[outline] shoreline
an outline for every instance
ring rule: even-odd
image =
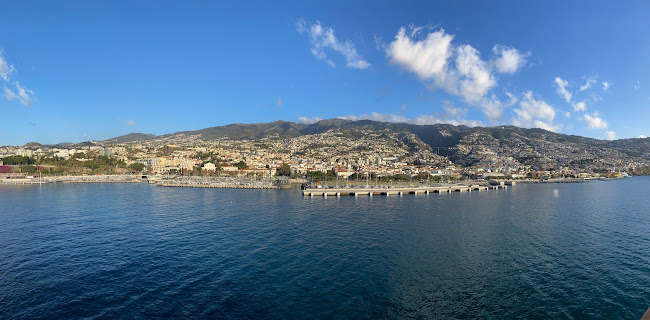
[[[66,184],[75,183],[142,183],[147,182],[158,186],[169,187],[218,188],[225,189],[285,189],[286,186],[275,179],[261,180],[230,178],[180,177],[169,178],[153,177],[149,178],[138,175],[97,175],[95,176],[68,176],[21,178],[0,179],[0,185],[22,185],[62,183]],[[565,179],[555,179],[541,180],[535,179],[513,180],[474,181],[470,180],[463,184],[448,184],[444,187],[481,185],[480,186],[500,184],[511,185],[518,183],[526,184],[533,183],[586,183],[594,180],[599,181],[620,180],[625,178],[569,178]],[[375,186],[364,184],[357,185],[339,186],[330,185],[330,180],[323,185],[323,190],[328,189],[333,190],[347,188],[357,189],[398,188],[422,188],[443,187],[441,183],[436,186],[421,184],[404,184],[400,183]],[[287,185],[299,183],[297,179],[290,179]],[[321,188],[312,188],[318,190]]]

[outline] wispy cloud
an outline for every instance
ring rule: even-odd
[[[17,99],[17,96],[13,91],[6,87],[4,87],[3,90],[3,95],[5,98],[6,99],[10,101]]]
[[[613,131],[605,131],[605,135],[606,139],[610,140],[614,140],[616,137],[616,133]]]
[[[378,102],[390,95],[390,87],[384,86],[378,89],[375,95],[376,97],[376,101]]]
[[[635,85],[634,86],[634,90],[639,90],[640,88],[640,81],[637,81]]]
[[[583,101],[575,103],[572,104],[574,112],[575,111],[580,111],[585,112],[587,109],[586,103]]]
[[[561,96],[568,102],[571,103],[572,93],[566,89],[569,87],[569,85],[568,81],[563,79],[559,77],[555,77],[554,81],[557,86],[557,88],[556,92]]]
[[[3,95],[6,99],[10,101],[17,100],[23,105],[28,106],[32,104],[32,96],[34,92],[22,86],[17,81],[13,83],[16,89],[15,92],[5,86],[3,89]]]
[[[334,30],[330,27],[323,27],[320,22],[310,23],[303,19],[299,19],[296,25],[298,33],[308,35],[311,45],[311,53],[318,59],[323,61],[332,67],[335,67],[335,63],[327,56],[326,50],[331,50],[340,54],[346,59],[346,67],[360,69],[367,69],[372,65],[362,58],[351,41],[341,42],[334,34]]]
[[[510,100],[507,103],[507,105],[511,106],[517,103],[518,99],[515,95],[509,92],[505,92],[505,95],[509,97]]]
[[[602,82],[603,89],[604,91],[608,91],[611,86],[614,83],[608,82]]]
[[[276,100],[276,103],[277,107],[281,107],[283,105],[283,101],[281,97],[279,95]]]
[[[636,138],[639,138],[644,139],[648,137],[644,135],[640,135]]]
[[[124,123],[128,126],[132,126],[136,125],[136,122],[133,120],[128,120]]]
[[[10,82],[11,78],[11,74],[15,71],[15,68],[7,62],[4,56],[4,52],[0,49],[0,84],[2,84],[2,96],[6,99],[10,101],[18,100],[22,105],[28,106],[32,104],[34,92],[21,85],[18,81],[13,81],[13,86]]]
[[[4,53],[0,49],[0,79],[7,81],[9,80],[9,75],[15,70],[13,66],[8,63],[4,57]]]
[[[592,85],[596,83],[598,77],[597,73],[596,75],[588,76],[583,76],[584,81],[585,79],[585,84],[581,86],[580,85],[579,91],[583,91],[587,90],[592,87]]]

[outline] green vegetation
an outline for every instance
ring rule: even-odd
[[[236,164],[234,165],[240,170],[249,168],[248,167],[248,165],[242,160],[240,161]]]
[[[126,162],[109,157],[103,156],[96,156],[85,161],[85,154],[81,153],[76,153],[66,160],[57,156],[49,157],[32,158],[24,156],[13,156],[2,159],[5,165],[19,165],[21,172],[25,172],[30,174],[34,174],[40,170],[43,175],[91,174],[109,174],[116,173],[121,170],[126,170]]]
[[[21,172],[24,172],[30,174],[34,174],[43,169],[44,168],[32,165],[26,165],[21,167]]]
[[[634,176],[635,175],[650,175],[650,166],[645,166],[637,168],[633,171]]]
[[[277,170],[278,175],[283,176],[290,176],[291,174],[291,170],[290,166],[286,163],[283,163],[281,167]]]
[[[5,165],[22,165],[33,164],[35,163],[34,159],[31,158],[26,156],[20,156],[17,155],[8,157],[2,159]]]
[[[140,172],[144,170],[145,166],[144,164],[140,163],[133,163],[128,167],[136,171]]]

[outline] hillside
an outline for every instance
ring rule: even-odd
[[[284,121],[277,121],[269,123],[235,124],[214,127],[193,131],[185,131],[159,136],[140,134],[136,133],[104,141],[110,144],[145,141],[153,145],[171,143],[182,145],[226,139],[233,140],[266,140],[270,141],[289,140],[301,137],[312,136],[316,138],[325,133],[336,133],[341,137],[346,137],[347,141],[359,140],[367,135],[382,136],[390,135],[394,137],[408,135],[411,152],[423,151],[427,150],[464,166],[492,166],[496,165],[513,167],[526,166],[539,169],[561,167],[580,169],[597,166],[606,167],[614,167],[629,164],[647,163],[650,159],[650,138],[640,139],[624,139],[612,141],[556,133],[540,129],[529,129],[512,126],[479,127],[456,126],[448,124],[420,125],[400,123],[390,123],[367,120],[354,121],[339,119],[329,119],[310,124],[301,124]],[[375,146],[381,144],[383,140],[377,140]],[[345,139],[336,143],[345,144]],[[342,145],[337,149],[344,150]]]

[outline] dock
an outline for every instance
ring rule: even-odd
[[[421,194],[441,193],[464,192],[482,191],[502,189],[506,189],[508,186],[504,184],[499,184],[497,185],[484,186],[478,185],[463,186],[461,185],[456,186],[434,187],[421,186],[417,187],[383,187],[339,188],[305,188],[302,192],[303,196],[308,197],[318,196],[323,197],[334,196],[338,197],[343,196],[364,196],[383,195],[388,196],[395,195],[400,196],[410,194],[416,195]]]

